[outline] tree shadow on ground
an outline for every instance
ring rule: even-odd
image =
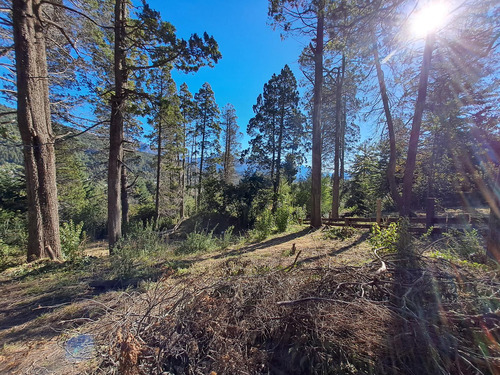
[[[155,265],[149,269],[144,274],[121,278],[111,277],[110,269],[102,266],[102,260],[96,258],[91,260],[83,267],[87,270],[78,274],[71,274],[82,271],[70,263],[48,263],[32,270],[27,271],[9,280],[3,280],[0,284],[0,292],[3,297],[0,303],[0,342],[9,343],[44,338],[48,339],[57,336],[63,328],[55,321],[51,321],[51,316],[59,314],[65,307],[80,301],[91,300],[103,294],[110,292],[137,288],[141,281],[157,281],[167,268],[173,269],[190,267],[192,261],[163,262]],[[77,305],[74,311],[70,312],[71,317],[80,319],[80,324],[85,322],[85,314],[93,312],[79,311]],[[93,268],[99,268],[97,273]]]
[[[279,237],[273,238],[263,242],[260,242],[246,246],[240,249],[236,249],[213,256],[212,259],[217,259],[224,258],[237,255],[240,255],[271,247],[277,246],[284,243],[291,241],[297,238],[302,237],[315,231],[314,229],[310,228],[306,228],[298,232],[292,233]]]
[[[463,326],[458,332],[448,316],[455,314],[449,310],[452,305],[458,312],[462,308],[458,302],[460,298],[459,284],[467,284],[455,270],[437,270],[411,250],[398,254],[397,261],[392,264],[393,280],[392,295],[388,303],[393,313],[393,321],[385,339],[386,343],[386,353],[379,360],[384,369],[384,373],[391,374],[457,374],[490,373],[485,361],[473,363],[469,360],[474,356],[464,360],[460,353],[464,345],[472,352],[474,338],[470,338]]]
[[[304,264],[311,263],[317,261],[326,257],[335,256],[343,253],[353,248],[366,241],[370,235],[370,232],[365,232],[357,239],[351,243],[340,248],[321,255],[313,256],[305,258],[297,262],[297,264]]]

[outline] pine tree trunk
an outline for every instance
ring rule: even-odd
[[[155,204],[155,210],[154,225],[157,230],[157,227],[160,215],[160,198],[161,176],[162,150],[162,121],[163,123],[162,114],[163,107],[162,109],[161,98],[158,104],[158,113],[159,117],[158,122],[157,148],[157,154],[156,177],[156,181]],[[160,96],[163,97],[163,78],[161,75],[160,80],[160,86],[159,90],[160,92]]]
[[[160,115],[160,120],[158,126],[158,133],[157,156],[156,184],[155,203],[155,228],[157,228],[159,218],[160,214],[159,210],[160,206],[160,197],[161,175],[161,170],[162,148],[162,121]]]
[[[121,194],[122,216],[122,231],[125,236],[128,227],[129,219],[129,214],[128,191],[128,177],[127,168],[124,166],[122,166],[121,173]]]
[[[345,135],[347,124],[347,113],[346,115],[347,108],[346,101],[346,97],[344,97],[344,103],[342,117],[341,135],[340,142],[341,151],[340,160],[340,175],[339,177],[342,182],[345,178],[345,143],[346,145],[345,139]]]
[[[311,192],[312,199],[311,220],[311,227],[318,228],[322,226],[321,209],[321,150],[322,146],[321,141],[321,115],[322,97],[323,75],[323,61],[324,11],[325,5],[323,0],[318,4],[317,19],[316,46],[314,50],[315,72],[313,108],[312,123],[313,123],[312,136],[312,170],[311,181],[312,185]]]
[[[201,148],[200,153],[201,151],[200,160],[200,165],[198,181],[198,193],[196,201],[196,209],[198,213],[199,209],[201,198],[202,183],[203,177],[203,171],[204,157],[205,145],[206,127],[206,123],[207,119],[205,114],[203,121],[202,135]]]
[[[417,98],[410,136],[407,157],[403,179],[402,204],[400,214],[402,216],[409,216],[411,208],[412,192],[414,172],[416,164],[416,157],[424,108],[427,92],[428,78],[431,64],[431,60],[435,35],[432,33],[427,36],[425,44],[422,66],[419,82]]]
[[[285,112],[284,104],[282,101],[281,105],[280,112],[278,136],[277,148],[276,169],[276,178],[274,182],[274,188],[273,203],[272,212],[275,213],[278,207],[278,201],[280,184],[281,174],[281,159],[283,140],[283,135]]]
[[[116,0],[115,7],[115,35],[114,58],[115,86],[115,92],[112,97],[111,102],[110,143],[108,170],[108,234],[110,251],[121,236],[122,232],[121,180],[121,173],[123,157],[123,139],[124,121],[123,114],[125,102],[125,87],[127,80],[125,39],[126,33],[127,8],[125,0]]]
[[[275,113],[273,113],[272,126],[272,152],[271,169],[270,178],[274,185],[275,180],[276,160],[276,136],[275,131],[276,133],[275,126],[276,124]]]
[[[59,233],[59,223],[55,164],[54,137],[52,130],[49,97],[47,64],[44,34],[35,10],[40,8],[40,0],[13,0],[13,22],[18,94],[17,107],[18,124],[24,146],[24,160],[27,188],[28,210],[28,243],[27,260],[31,261],[42,258],[60,259],[62,257]]]
[[[231,134],[230,127],[231,125],[229,119],[226,124],[225,142],[224,163],[223,161],[224,173],[224,181],[229,184],[229,162],[230,154]]]
[[[345,67],[345,58],[343,55],[342,62],[342,66],[337,75],[336,94],[336,111],[335,124],[336,128],[335,133],[335,141],[334,164],[333,189],[332,190],[332,219],[339,219],[340,179],[340,154],[341,150],[340,146],[341,138],[342,114],[342,90]]]
[[[388,182],[391,196],[395,203],[398,210],[401,211],[402,207],[401,195],[399,194],[395,177],[396,161],[397,156],[396,147],[396,142],[394,125],[389,105],[389,100],[385,83],[384,74],[380,63],[377,44],[374,42],[373,51],[379,85],[382,100],[386,119],[389,138],[389,150],[390,152],[386,175]]]
[[[437,156],[437,148],[436,150],[437,142],[437,129],[434,130],[432,145],[431,150],[431,157],[428,169],[427,184],[427,198],[433,198],[434,196],[435,167]]]
[[[180,174],[181,199],[179,208],[179,212],[180,220],[183,220],[185,215],[185,205],[186,183],[186,135],[187,137],[186,130],[186,122],[183,125],[183,143],[182,156]]]

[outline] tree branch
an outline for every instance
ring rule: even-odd
[[[11,111],[7,112],[2,112],[0,113],[0,117],[4,116],[13,115],[17,114],[17,111]]]
[[[0,89],[0,93],[1,92],[13,95],[17,97],[17,93],[18,95],[17,91],[6,89]]]
[[[66,39],[68,42],[79,56],[81,56],[80,55],[76,46],[74,42],[69,36],[66,32],[66,31],[62,26],[55,22],[45,18],[40,15],[39,14],[40,22],[42,23],[46,23],[53,26],[57,28]]]
[[[64,5],[60,3],[56,3],[51,1],[44,0],[40,2],[42,3],[40,4],[48,4],[53,6],[62,8],[77,14],[83,17],[100,28],[113,30],[115,28],[112,26],[105,26],[98,23],[93,19],[82,12],[70,7]]]
[[[78,133],[69,135],[67,134],[64,135],[59,137],[56,137],[56,139],[54,143],[59,143],[67,140],[73,138],[77,137],[85,133],[94,128],[107,122],[110,122],[107,120],[103,120],[105,121],[100,121],[98,122]]]

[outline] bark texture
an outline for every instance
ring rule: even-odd
[[[123,0],[116,0],[115,7],[115,35],[114,58],[115,88],[115,92],[111,100],[110,143],[108,167],[108,226],[109,246],[111,251],[122,234],[122,219],[121,184],[123,161],[123,143],[124,119],[123,115],[126,97],[125,92],[125,87],[127,80],[126,57],[126,43],[125,45],[127,11],[126,2]]]
[[[389,186],[390,194],[400,212],[402,209],[402,199],[398,190],[395,176],[397,155],[395,131],[391,112],[389,102],[385,80],[379,57],[378,48],[376,43],[374,41],[373,52],[377,75],[386,120],[389,139],[389,146],[390,152],[386,175]]]
[[[60,243],[54,144],[54,135],[52,130],[49,98],[48,75],[44,33],[38,17],[35,13],[40,7],[40,0],[13,0],[13,22],[18,94],[17,107],[18,124],[24,148],[24,159],[27,187],[28,209],[28,246],[27,257],[28,261],[49,257],[53,259],[61,259],[61,247]]]
[[[323,65],[324,11],[325,5],[323,0],[318,5],[317,17],[316,46],[314,50],[315,76],[314,87],[313,114],[312,119],[313,126],[312,133],[312,175],[311,179],[312,187],[311,195],[312,199],[311,219],[311,227],[318,228],[322,226],[321,210],[321,171],[322,167],[321,156],[322,143],[321,138],[321,115],[322,97],[323,75]]]
[[[416,158],[419,139],[420,135],[420,131],[427,93],[428,79],[431,63],[432,52],[434,47],[434,41],[435,37],[432,33],[428,35],[425,43],[423,59],[419,82],[417,97],[410,136],[407,157],[403,179],[402,203],[400,211],[400,216],[410,216],[414,173],[416,164]]]
[[[339,219],[340,195],[340,170],[341,148],[342,147],[341,143],[342,135],[341,137],[342,127],[342,94],[345,71],[345,55],[342,58],[342,65],[338,72],[336,85],[335,122],[336,129],[335,130],[335,140],[334,163],[334,170],[332,192],[332,219]]]

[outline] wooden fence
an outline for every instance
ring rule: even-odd
[[[433,233],[440,233],[445,232],[451,228],[461,229],[464,225],[477,224],[483,221],[473,220],[469,214],[462,214],[454,216],[445,216],[441,217],[435,216],[435,204],[434,199],[429,198],[425,216],[418,216],[409,218],[411,232],[420,234],[424,233],[431,227],[433,227]],[[328,218],[323,218],[321,222],[325,225],[338,226],[346,226],[358,228],[371,228],[376,223],[382,227],[386,227],[391,223],[399,221],[399,217],[382,216],[381,207],[381,201],[378,199],[376,216],[367,218],[353,217],[344,217],[336,219]],[[308,219],[306,223],[310,222]]]

